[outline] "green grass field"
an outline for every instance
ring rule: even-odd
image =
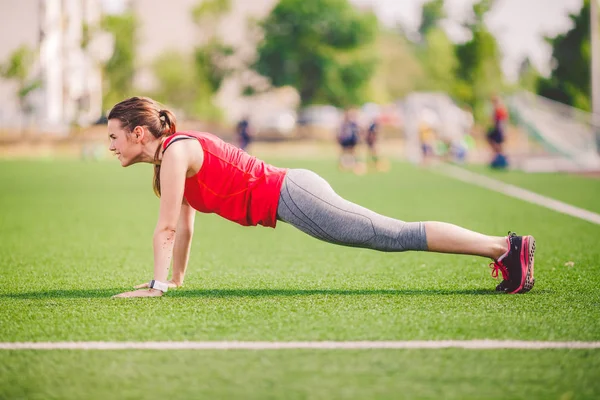
[[[120,167],[116,161],[91,163],[64,161],[0,161],[0,342],[109,341],[310,341],[491,339],[567,341],[600,341],[600,226],[454,180],[433,172],[397,162],[389,173],[360,176],[338,173],[333,162],[296,160],[276,163],[281,166],[310,168],[323,175],[342,196],[381,213],[404,220],[442,220],[489,234],[504,235],[510,230],[537,237],[536,284],[530,294],[511,296],[494,293],[496,282],[490,275],[487,260],[475,257],[414,253],[387,254],[324,244],[282,223],[275,229],[243,228],[212,215],[198,215],[191,259],[184,287],[155,299],[110,299],[114,295],[152,278],[152,235],[159,205],[151,190],[151,166]],[[0,350],[0,399],[87,399],[160,397],[175,398],[330,399],[334,398],[529,399],[591,399],[600,398],[600,350],[429,350],[283,350],[129,351]],[[581,177],[547,176],[552,188],[537,182],[538,176],[507,172],[502,178],[528,188],[599,213],[600,181]]]

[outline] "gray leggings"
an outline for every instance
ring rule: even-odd
[[[287,174],[281,190],[277,214],[279,220],[283,221],[318,239],[328,242],[345,246],[360,247],[389,252],[399,252],[409,250],[427,250],[427,244],[424,224],[420,222],[407,223],[402,221],[380,215],[370,210],[350,202],[337,195],[328,183],[314,172],[302,169],[290,169]]]

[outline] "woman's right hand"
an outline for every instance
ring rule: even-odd
[[[181,287],[183,283],[179,283],[172,280],[168,280],[170,281],[167,281],[168,287],[170,289],[177,288]],[[141,284],[133,287],[136,289],[150,288],[149,287],[149,282],[148,282]]]

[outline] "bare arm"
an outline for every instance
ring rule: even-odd
[[[193,235],[195,215],[195,211],[187,202],[184,197],[183,200],[176,231],[174,248],[173,253],[173,269],[171,282],[180,287],[183,283],[187,266],[189,259],[191,243]]]
[[[173,144],[165,154],[162,161],[160,181],[161,187],[161,195],[158,221],[155,229],[153,238],[154,258],[154,279],[159,281],[166,282],[168,275],[168,270],[172,260],[178,222],[182,206],[184,189],[186,176],[189,164],[189,156],[182,142]]]
[[[185,181],[189,170],[198,172],[203,162],[203,154],[197,142],[195,149],[193,144],[186,146],[185,141],[181,141],[173,144],[163,157],[160,176],[161,190],[161,195],[158,221],[153,236],[154,264],[154,280],[163,282],[167,281],[169,267],[173,259],[174,263],[174,278],[180,277],[182,283],[188,258],[194,220],[193,211],[184,199],[183,195],[185,186]],[[154,289],[122,293],[114,297],[151,297],[163,295],[161,291]],[[150,287],[147,283],[135,287],[140,289]]]

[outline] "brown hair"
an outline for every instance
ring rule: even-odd
[[[176,132],[176,119],[173,113],[166,109],[162,109],[160,105],[152,99],[144,97],[132,97],[117,104],[113,107],[108,115],[108,119],[118,119],[125,130],[130,133],[138,126],[146,127],[154,137],[160,139],[171,135]],[[156,163],[154,169],[153,188],[156,195],[160,197],[161,192],[160,183],[160,164]],[[156,151],[154,159],[158,160],[162,145],[160,143]]]

